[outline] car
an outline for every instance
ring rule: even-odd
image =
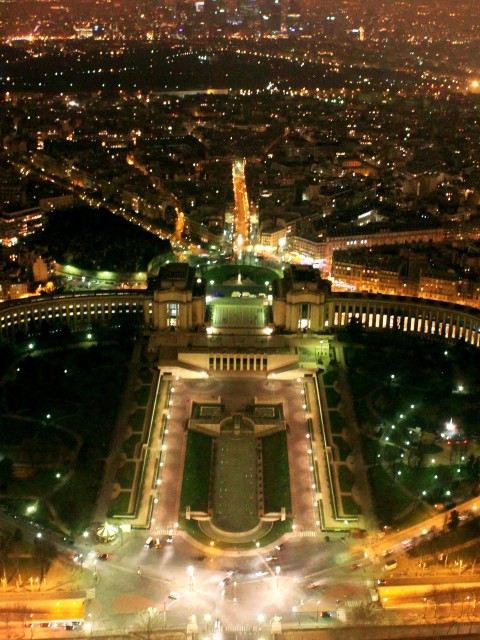
[[[230,583],[231,579],[230,577],[226,576],[220,581],[219,586],[224,587],[228,585]]]
[[[413,544],[413,541],[410,539],[408,539],[401,542],[403,549],[407,550],[412,548]]]
[[[230,577],[234,576],[237,572],[237,570],[235,569],[229,569],[226,574],[226,575]]]
[[[384,564],[384,569],[385,571],[389,571],[394,570],[397,566],[397,562],[393,559],[389,560]]]
[[[170,592],[168,597],[173,600],[177,600],[181,597],[180,596],[177,592],[173,591],[171,592]]]
[[[320,613],[320,617],[323,618],[332,618],[334,617],[334,613],[329,611],[321,611]]]
[[[378,578],[377,581],[377,585],[385,585],[387,582],[387,580],[382,578]]]
[[[275,547],[277,551],[282,551],[285,547],[285,543],[281,543],[283,544],[280,544]]]
[[[72,624],[65,624],[64,627],[64,629],[68,631],[72,631],[75,630],[75,626]]]
[[[393,551],[391,549],[387,549],[382,552],[382,556],[387,557],[391,555],[392,555]]]
[[[173,535],[168,535],[166,539],[166,543],[168,544],[172,544],[173,542]]]
[[[107,553],[99,553],[97,557],[99,559],[104,560],[108,560],[109,556]]]
[[[308,585],[307,588],[309,589],[313,589],[319,587],[322,583],[323,582],[319,580],[314,582],[313,582]]]
[[[157,537],[155,540],[155,548],[158,549],[162,548],[164,545],[164,541],[160,538]]]
[[[152,547],[153,543],[153,537],[148,537],[145,542],[144,547],[148,549],[149,549]]]
[[[353,564],[349,567],[351,571],[352,570],[355,570],[359,568],[360,566],[359,564],[355,563]]]
[[[278,560],[278,557],[273,555],[270,555],[265,558],[265,559],[266,562],[270,562]]]
[[[220,630],[222,625],[220,619],[216,618],[214,622],[214,630]]]
[[[261,577],[267,575],[268,575],[269,572],[264,570],[260,570],[255,573],[256,578],[257,577]]]

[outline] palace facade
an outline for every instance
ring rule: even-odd
[[[450,341],[463,340],[474,346],[480,346],[480,310],[459,305],[420,298],[363,293],[332,293],[329,282],[320,278],[319,272],[308,267],[291,266],[282,279],[273,282],[273,329],[277,331],[327,333],[349,325],[355,319],[367,330],[405,332]],[[195,276],[195,270],[185,264],[173,264],[162,268],[146,291],[108,291],[64,293],[4,302],[0,304],[0,341],[13,340],[19,332],[31,337],[47,326],[68,326],[74,331],[90,330],[96,325],[120,323],[126,319],[137,326],[153,330],[174,330],[191,331],[208,329],[209,324],[206,320],[207,301],[205,281]]]

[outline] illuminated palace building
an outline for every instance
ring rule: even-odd
[[[437,338],[449,341],[462,340],[474,346],[480,346],[480,311],[469,307],[417,298],[364,293],[331,292],[330,283],[320,278],[319,272],[309,267],[291,266],[282,279],[274,281],[271,301],[264,299],[223,299],[215,302],[226,307],[243,306],[242,313],[232,316],[241,319],[236,326],[237,332],[269,334],[273,331],[327,333],[347,325],[356,318],[367,330],[408,332],[430,338]],[[222,313],[210,313],[208,307],[214,303],[206,294],[205,281],[195,276],[195,270],[185,264],[173,264],[162,268],[157,278],[151,281],[149,289],[143,291],[91,292],[45,296],[5,302],[0,305],[0,340],[13,340],[20,332],[28,336],[34,336],[47,326],[68,326],[74,331],[86,331],[103,324],[118,324],[128,317],[131,324],[151,330],[171,330],[192,331],[205,330],[209,333],[220,331],[226,326],[215,324],[215,317],[221,317]],[[273,306],[270,313],[262,312],[263,326],[248,324],[249,312],[259,314],[259,304],[263,307],[268,304]]]

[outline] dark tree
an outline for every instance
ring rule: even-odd
[[[49,568],[52,561],[58,554],[56,547],[51,542],[36,538],[34,546],[34,556],[39,565],[40,571],[40,580],[39,585],[41,584]]]
[[[0,488],[4,490],[8,488],[13,478],[13,464],[10,458],[4,456],[0,461]]]
[[[455,508],[450,514],[450,519],[448,523],[448,527],[452,530],[454,530],[458,527],[459,523],[459,513]]]

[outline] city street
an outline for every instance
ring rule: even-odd
[[[153,607],[162,614],[159,626],[178,627],[186,625],[188,617],[194,614],[199,621],[220,620],[223,628],[241,624],[253,625],[279,614],[285,622],[317,623],[317,611],[333,611],[335,618],[340,608],[369,601],[368,586],[372,584],[373,574],[371,562],[367,561],[354,571],[350,568],[352,559],[360,554],[340,539],[327,543],[321,538],[293,536],[281,551],[263,551],[252,557],[229,558],[208,554],[203,554],[182,539],[180,534],[174,535],[173,544],[159,549],[144,549],[144,536],[133,532],[125,543],[112,548],[108,562],[97,564],[99,579],[96,590],[94,622],[96,629],[109,629],[135,626],[138,612]],[[233,572],[227,584],[221,584],[229,572]],[[266,558],[273,555],[275,559],[267,562]],[[320,617],[319,624],[325,624]]]

